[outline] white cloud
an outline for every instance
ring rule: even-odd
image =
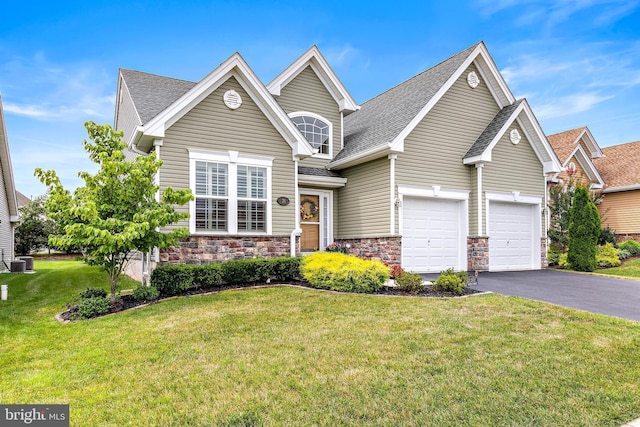
[[[569,20],[575,14],[588,10],[591,18],[589,23],[598,26],[605,26],[610,25],[630,14],[640,6],[640,0],[619,0],[477,0],[476,3],[482,15],[488,18],[498,13],[511,9],[516,9],[514,23],[519,26],[534,25],[540,25],[540,21],[545,22],[545,26],[549,29]]]
[[[614,97],[609,95],[601,95],[597,93],[576,93],[557,97],[551,100],[547,100],[547,104],[537,105],[534,108],[536,115],[539,119],[555,118],[572,115],[594,109],[598,104]]]
[[[83,122],[89,119],[100,120],[110,119],[113,113],[115,95],[113,85],[113,78],[109,78],[106,72],[94,65],[85,63],[57,64],[49,62],[43,53],[39,52],[29,58],[21,57],[8,58],[0,68],[0,80],[7,83],[4,95],[4,109],[8,113],[43,121]]]

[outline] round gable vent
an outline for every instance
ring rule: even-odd
[[[517,129],[513,129],[510,133],[510,141],[515,145],[519,143],[521,139],[521,136],[518,130]]]
[[[235,109],[239,108],[242,104],[242,99],[240,95],[234,90],[227,90],[223,96],[223,100],[226,106],[231,109]]]
[[[475,71],[471,71],[468,75],[467,77],[467,81],[469,85],[471,88],[475,88],[479,85],[480,81],[480,80],[478,76]]]

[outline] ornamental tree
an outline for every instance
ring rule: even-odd
[[[20,223],[15,230],[15,249],[17,254],[22,255],[28,255],[32,252],[43,248],[48,245],[48,236],[54,232],[55,228],[54,222],[47,218],[44,204],[45,196],[39,196],[20,208]]]
[[[187,213],[177,212],[173,205],[183,205],[193,198],[190,190],[165,189],[160,200],[155,199],[160,188],[153,181],[162,163],[153,153],[147,156],[138,156],[132,160],[127,159],[123,153],[127,146],[122,140],[123,132],[114,131],[109,125],[99,125],[91,121],[84,124],[91,142],[83,141],[83,145],[91,160],[100,167],[95,175],[79,171],[78,176],[84,180],[85,185],[76,189],[72,193],[64,188],[55,171],[36,169],[35,174],[48,188],[50,196],[45,204],[48,214],[58,225],[58,233],[49,236],[49,244],[63,249],[81,248],[84,261],[91,265],[98,265],[108,273],[111,291],[111,301],[115,302],[118,281],[126,263],[136,251],[145,252],[155,247],[164,248],[176,243],[178,239],[188,235],[188,229],[178,228],[165,232],[158,231],[163,227],[188,217]]]
[[[570,211],[570,221],[568,231],[569,239],[568,262],[572,269],[580,271],[593,271],[597,268],[596,257],[597,244],[601,229],[601,223],[598,211],[590,196],[587,187],[578,186],[575,189],[572,205]]]

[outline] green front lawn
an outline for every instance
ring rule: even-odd
[[[630,278],[640,279],[640,258],[635,258],[623,262],[623,264],[619,267],[605,269],[595,271],[598,274],[623,277]]]
[[[99,284],[107,288],[106,275],[75,262],[59,263],[36,261],[37,274],[0,276],[0,283],[10,283],[9,300],[0,302],[0,403],[70,403],[72,426],[129,425],[440,425],[579,425],[618,426],[640,416],[640,328],[638,323],[517,298],[489,295],[452,299],[389,297],[332,293],[291,287],[262,288],[175,299],[113,316],[62,325],[52,317],[82,289]]]

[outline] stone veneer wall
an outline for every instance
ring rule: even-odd
[[[335,242],[344,245],[351,245],[346,254],[353,255],[365,259],[380,260],[391,266],[396,265],[401,266],[401,236],[384,236],[386,237],[356,238],[335,239]]]
[[[180,241],[179,245],[160,251],[160,264],[203,264],[215,262],[256,258],[263,258],[284,257],[290,255],[290,236],[191,236]]]
[[[622,234],[615,234],[616,239],[617,243],[621,243],[627,240],[634,240],[640,243],[640,233],[624,233]]]
[[[485,236],[480,236],[476,237],[467,237],[467,271],[488,271],[489,267],[489,237]]]
[[[541,268],[547,268],[548,266],[548,257],[547,259],[548,245],[547,238],[541,238],[541,244],[540,248],[541,252]]]

